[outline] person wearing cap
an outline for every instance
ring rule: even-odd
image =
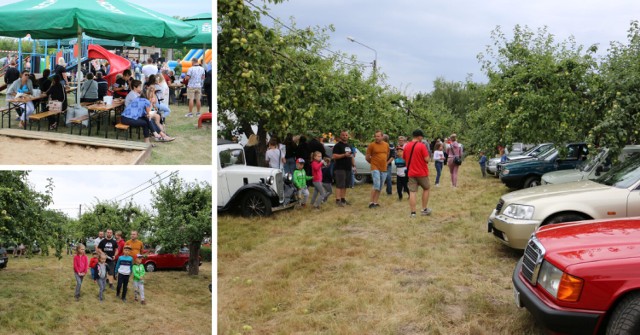
[[[463,152],[461,144],[457,142],[457,136],[455,133],[450,136],[451,142],[447,147],[448,158],[447,159],[447,164],[449,168],[451,176],[452,186],[454,189],[457,188],[458,176],[458,171],[459,165],[455,161],[456,158],[462,159]]]
[[[135,263],[132,268],[133,278],[134,295],[134,299],[137,303],[139,295],[140,297],[141,304],[145,304],[144,286],[144,282],[143,278],[145,274],[145,269],[142,263],[142,255],[138,254],[134,262]]]
[[[130,255],[132,249],[129,245],[125,245],[124,250],[124,255],[121,255],[116,263],[115,272],[118,273],[118,280],[116,292],[116,297],[121,298],[123,302],[126,302],[126,297],[128,286],[129,277],[130,277],[134,260]]]
[[[302,207],[305,207],[307,201],[309,197],[309,192],[307,186],[307,181],[312,179],[312,177],[306,175],[306,171],[304,170],[305,160],[302,158],[298,158],[296,161],[296,169],[293,174],[293,182],[298,190],[298,196]]]
[[[373,185],[370,198],[369,208],[375,208],[379,207],[378,201],[382,186],[386,182],[387,170],[390,152],[389,144],[383,140],[383,134],[381,130],[376,131],[374,137],[376,139],[367,146],[365,159],[371,164],[371,174],[373,181]]]
[[[429,172],[428,168],[429,154],[425,144],[421,141],[425,138],[422,130],[417,129],[412,132],[413,137],[412,141],[408,143],[404,146],[403,158],[407,163],[407,175],[409,179],[408,186],[410,194],[409,199],[410,208],[411,212],[410,217],[412,218],[416,217],[416,213],[417,191],[419,185],[422,189],[422,215],[430,215],[432,210],[427,207],[429,198],[429,192],[430,186],[428,176]]]

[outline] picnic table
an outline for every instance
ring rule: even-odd
[[[107,123],[105,129],[105,138],[108,138],[108,131],[111,118],[110,119],[111,111],[114,111],[114,119],[117,115],[118,110],[121,112],[124,108],[124,104],[125,100],[121,98],[115,98],[111,104],[106,104],[103,102],[97,102],[86,106],[89,112],[88,117],[88,137],[91,133],[91,120],[93,119],[97,120],[100,118],[102,121],[106,115]],[[99,122],[98,125],[98,129],[96,133],[99,131]]]
[[[19,109],[22,106],[29,102],[33,102],[34,106],[34,113],[32,114],[37,114],[39,110],[40,104],[36,102],[47,98],[47,95],[43,93],[39,94],[41,95],[35,96],[28,94],[21,95],[7,100],[8,105],[7,109],[2,111],[2,119],[0,123],[2,128],[4,127],[4,119],[5,115],[8,116],[8,127],[10,128],[11,115],[11,111]],[[28,119],[25,114],[24,129],[26,130]]]

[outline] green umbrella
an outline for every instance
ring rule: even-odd
[[[129,41],[133,39],[141,44],[162,47],[174,47],[191,38],[195,35],[196,31],[195,27],[184,22],[122,0],[24,0],[0,7],[0,36],[23,37],[29,33],[33,39],[54,39],[76,37],[81,40],[82,31],[94,37],[112,40]]]
[[[195,36],[187,41],[182,43],[184,46],[198,48],[203,47],[201,48],[212,47],[212,15],[209,13],[203,13],[184,19],[184,21],[198,28]]]

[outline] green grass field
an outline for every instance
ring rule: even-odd
[[[459,185],[455,190],[451,187],[448,169],[444,170],[440,188],[432,187],[429,205],[433,210],[432,216],[409,219],[408,200],[398,201],[396,196],[381,195],[380,208],[367,209],[371,183],[347,191],[347,198],[353,205],[341,208],[330,202],[319,212],[309,208],[284,211],[267,218],[247,219],[225,213],[218,216],[218,334],[515,334],[542,334],[533,317],[524,309],[518,309],[514,302],[511,277],[515,265],[521,254],[500,244],[487,231],[486,221],[501,195],[508,191],[497,178],[481,178],[478,164],[469,157],[461,167]],[[435,170],[431,162],[431,184],[435,183]]]
[[[115,290],[106,289],[105,294],[106,300],[101,303],[97,299],[98,285],[87,277],[84,281],[80,301],[76,302],[74,298],[75,281],[73,271],[72,256],[65,256],[59,262],[54,256],[35,256],[30,259],[22,258],[14,258],[10,256],[8,267],[0,271],[0,334],[110,334],[114,333],[133,334],[212,334],[212,296],[207,286],[211,283],[211,263],[203,263],[198,276],[189,277],[185,271],[161,271],[145,274],[145,295],[147,306],[134,302],[132,281],[129,283],[128,302],[124,303],[115,297]]]
[[[144,163],[147,165],[212,165],[212,158],[213,139],[212,132],[211,123],[206,124],[203,128],[197,129],[197,123],[198,119],[195,117],[188,118],[184,116],[188,111],[188,105],[182,104],[178,105],[170,104],[171,113],[167,119],[167,133],[173,137],[177,137],[175,141],[168,143],[163,143],[151,142],[156,144],[149,159]],[[18,114],[12,112],[11,128],[18,128],[18,122],[14,120]],[[108,132],[108,138],[116,138],[115,129],[111,126]],[[69,134],[69,129],[61,123],[58,132]],[[99,136],[104,138],[104,126],[98,135],[95,134],[95,125],[92,129],[92,136]],[[143,141],[142,137],[138,140],[136,130],[133,130],[133,141]],[[41,131],[46,131],[47,125],[46,120],[42,120]],[[5,106],[5,95],[3,94],[0,99],[0,106]],[[208,112],[208,106],[202,106],[201,112]],[[78,128],[74,128],[72,133],[79,134]],[[87,136],[87,130],[83,129],[82,136]],[[37,127],[34,123],[32,131],[36,131]],[[4,124],[7,128],[7,120],[5,116]],[[70,94],[68,96],[71,100],[74,96]],[[120,139],[124,142],[124,138],[120,134]],[[196,109],[194,105],[194,114]]]

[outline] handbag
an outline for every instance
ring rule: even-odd
[[[454,157],[453,160],[454,164],[459,165],[463,164],[462,163],[462,160],[460,156],[458,155],[456,155],[453,145],[453,143],[450,148],[451,149],[451,153]]]
[[[47,103],[47,107],[48,111],[58,113],[62,113],[62,103],[61,101],[53,100],[49,100]]]

